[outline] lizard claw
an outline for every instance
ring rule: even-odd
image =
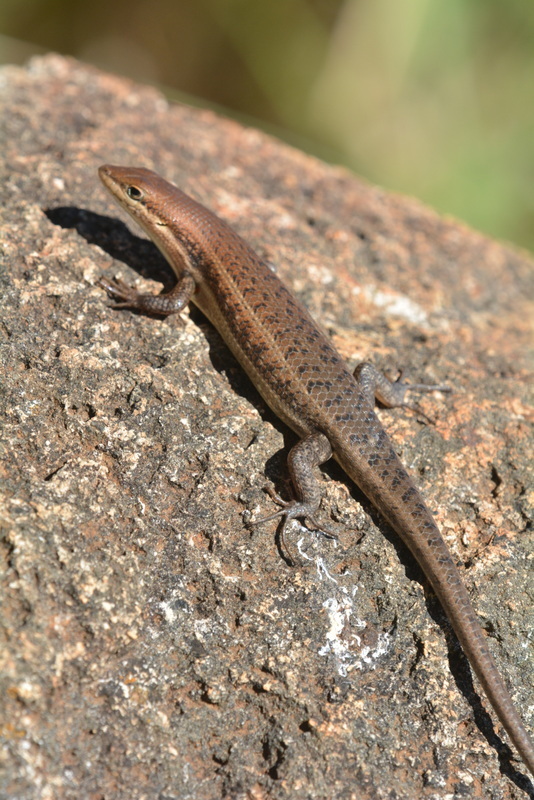
[[[119,278],[106,279],[103,275],[96,281],[96,285],[105,290],[108,294],[115,302],[114,308],[122,308],[135,307],[136,301],[138,297],[138,292]]]
[[[314,516],[315,511],[305,504],[293,499],[289,501],[283,499],[269,486],[264,488],[270,496],[281,508],[277,511],[265,517],[251,521],[252,525],[260,524],[280,517],[284,518],[282,526],[280,530],[280,543],[283,551],[293,566],[297,563],[292,555],[286,539],[286,532],[289,522],[293,519],[302,519],[308,529],[321,533],[327,538],[333,540],[338,541],[338,534],[322,523],[317,521]]]

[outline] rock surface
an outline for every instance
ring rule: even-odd
[[[402,197],[393,195],[211,112],[170,104],[157,92],[54,55],[1,71],[2,374],[1,553],[2,797],[59,799],[372,798],[524,798],[529,783],[521,762],[511,759],[505,740],[415,562],[335,465],[324,470],[324,518],[340,528],[338,543],[294,528],[290,543],[300,559],[297,568],[284,561],[274,522],[251,528],[245,520],[272,512],[266,482],[287,493],[285,457],[294,438],[267,409],[213,329],[196,310],[165,321],[111,308],[95,282],[102,273],[152,288],[151,277],[170,287],[172,278],[153,246],[119,222],[120,213],[99,183],[95,171],[102,162],[152,167],[224,217],[277,269],[328,332],[351,365],[367,357],[392,375],[402,366],[411,380],[453,384],[454,394],[424,396],[421,403],[435,425],[399,410],[380,412],[401,456],[422,489],[465,578],[496,658],[531,730],[534,726],[532,498],[527,368],[532,259]]]

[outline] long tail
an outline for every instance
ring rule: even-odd
[[[384,516],[409,548],[425,573],[439,599],[470,662],[489,700],[506,731],[530,772],[534,775],[534,744],[515,706],[507,687],[487,646],[487,640],[457,568],[436,524],[419,491],[392,450],[387,453],[387,462],[381,453],[381,468],[360,474],[355,467],[354,451],[344,447],[344,443],[336,443],[337,449],[336,456],[345,470]]]
[[[515,706],[512,698],[487,645],[487,639],[453,559],[430,513],[420,497],[419,511],[422,515],[418,520],[416,535],[413,527],[408,531],[394,519],[389,520],[416,558],[423,569],[442,605],[451,623],[464,651],[497,715],[530,772],[534,775],[534,744]]]

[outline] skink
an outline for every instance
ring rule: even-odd
[[[353,374],[307,312],[273,272],[232,228],[209,210],[153,172],[146,169],[105,165],[99,168],[100,179],[111,194],[151,238],[170,263],[178,279],[173,291],[157,296],[140,294],[120,281],[99,281],[116,301],[116,305],[164,315],[179,312],[191,299],[215,326],[273,411],[299,435],[301,441],[289,452],[288,463],[296,498],[285,504],[272,517],[299,518],[321,529],[315,517],[322,497],[315,468],[334,456],[350,478],[355,482],[412,551],[434,589],[494,709],[527,767],[534,775],[534,746],[487,646],[486,639],[458,571],[429,509],[394,451],[391,442],[373,410],[376,397],[389,407],[405,405],[406,384],[391,383],[368,363],[361,364]]]

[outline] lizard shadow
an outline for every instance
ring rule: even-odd
[[[349,482],[352,498],[360,504],[379,529],[395,548],[400,561],[405,567],[407,577],[420,583],[424,587],[427,609],[431,617],[442,630],[446,641],[450,671],[459,690],[471,706],[476,724],[492,748],[497,751],[502,774],[534,800],[534,786],[531,780],[512,765],[513,750],[496,734],[491,717],[485,709],[475,688],[469,662],[437,598],[433,593],[423,572],[409,550],[362,493],[347,477],[341,467],[332,460],[321,467],[334,481]],[[71,205],[43,210],[49,220],[60,227],[76,230],[88,243],[97,245],[113,258],[124,263],[145,278],[161,282],[166,292],[177,282],[173,270],[155,245],[148,239],[134,235],[122,221]],[[285,462],[290,448],[299,439],[270,409],[215,330],[207,321],[201,311],[191,306],[191,319],[202,324],[208,343],[210,360],[217,371],[224,374],[235,392],[244,397],[257,409],[263,419],[269,422],[284,435],[286,446],[268,459],[265,466],[265,474],[283,493],[290,482]],[[277,545],[281,557],[288,561],[278,534]],[[130,309],[130,313],[146,313]]]
[[[170,290],[176,281],[174,272],[162,254],[150,240],[133,234],[124,222],[117,219],[73,206],[61,206],[52,208],[44,209],[44,213],[53,224],[65,229],[73,229],[89,243],[98,246],[113,258],[124,263],[144,278],[151,279],[163,283],[164,291]]]

